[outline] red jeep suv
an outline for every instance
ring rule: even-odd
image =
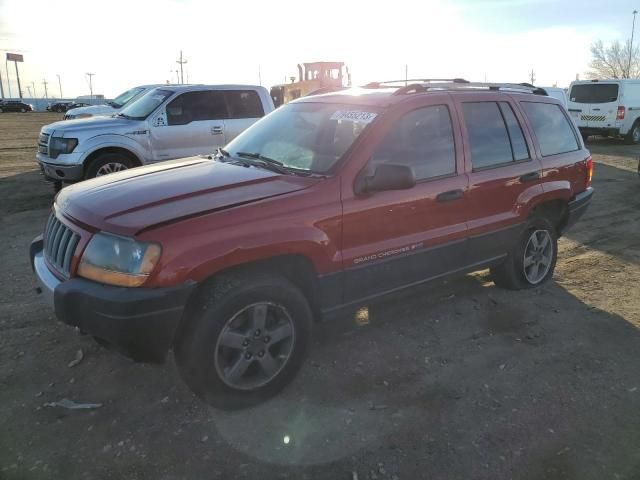
[[[214,156],[190,158],[137,168],[69,186],[58,194],[43,234],[31,244],[31,261],[40,284],[60,320],[110,344],[138,361],[161,361],[172,348],[183,379],[195,393],[217,407],[235,408],[265,399],[286,385],[300,367],[315,322],[328,312],[366,302],[378,296],[447,276],[489,268],[497,286],[515,289],[535,287],[552,278],[557,255],[557,239],[583,214],[591,200],[592,160],[563,105],[532,86],[422,80],[400,87],[385,83],[304,98],[285,105],[252,126]]]

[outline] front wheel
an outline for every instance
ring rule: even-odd
[[[125,170],[132,167],[132,163],[130,159],[125,156],[118,153],[105,153],[92,160],[87,169],[86,168],[85,179],[89,179]]]
[[[509,253],[504,263],[491,269],[492,278],[497,286],[510,289],[523,289],[536,287],[548,281],[553,275],[557,259],[557,233],[553,225],[546,218],[538,217],[530,220],[522,235]]]
[[[299,289],[283,277],[264,273],[251,274],[230,274],[218,278],[201,292],[177,336],[175,347],[175,356],[182,378],[196,395],[216,407],[227,409],[244,408],[258,403],[276,394],[292,380],[302,363],[310,338],[312,322],[312,312],[306,299]]]

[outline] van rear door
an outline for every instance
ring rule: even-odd
[[[616,82],[605,82],[596,81],[588,83],[577,83],[572,86],[569,93],[570,107],[570,111],[578,126],[594,128],[611,128],[615,127],[618,104],[618,98],[620,93],[620,85]]]

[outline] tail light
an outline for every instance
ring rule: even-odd
[[[593,161],[591,156],[586,159],[586,181],[585,183],[586,187],[590,187],[592,183],[593,171]]]
[[[625,116],[625,107],[623,106],[618,106],[616,118],[618,120],[624,120]]]

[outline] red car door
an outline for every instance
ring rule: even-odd
[[[542,169],[529,132],[525,126],[521,112],[509,95],[464,93],[455,96],[456,107],[461,118],[465,148],[465,168],[469,178],[469,189],[467,209],[467,221],[469,232],[468,254],[470,263],[481,263],[502,258],[519,235],[526,219],[524,207],[532,197],[541,193],[540,177]]]
[[[352,158],[343,177],[343,234],[344,302],[349,303],[416,284],[463,267],[465,262],[466,214],[468,182],[465,174],[461,135],[458,128],[457,115],[449,94],[441,93],[399,104],[393,112],[387,112],[367,139],[376,138],[360,148],[356,159]],[[354,192],[354,179],[359,175],[372,174],[376,166],[382,163],[407,165],[413,168],[417,182],[412,189],[383,191],[359,195]]]

